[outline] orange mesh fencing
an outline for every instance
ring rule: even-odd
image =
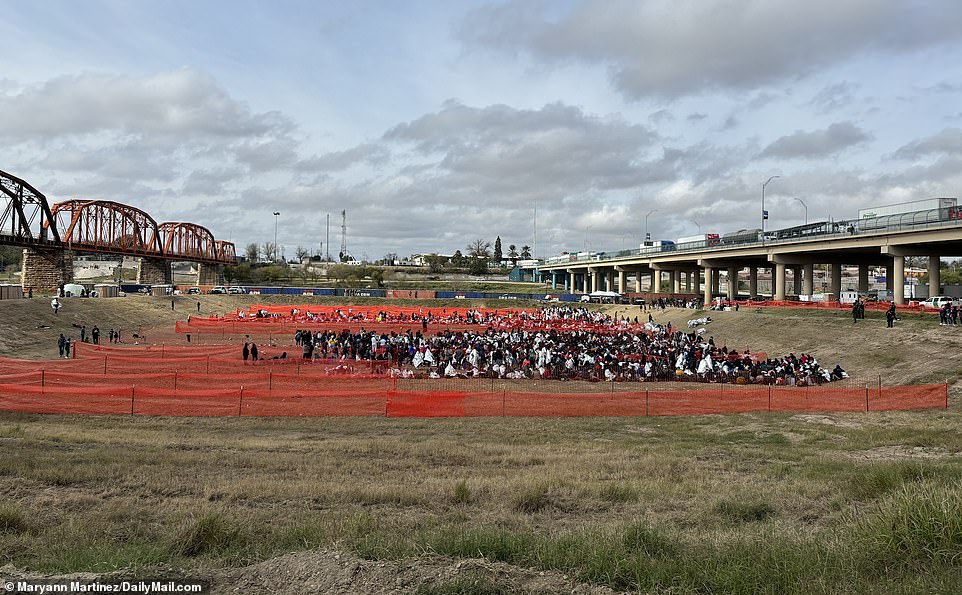
[[[488,416],[645,416],[738,413],[758,411],[871,411],[940,408],[949,406],[946,384],[902,386],[856,385],[841,382],[812,387],[792,387],[675,382],[605,382],[495,379],[393,378],[369,362],[270,360],[245,365],[239,357],[200,356],[204,349],[185,347],[171,352],[155,349],[98,349],[80,344],[77,359],[38,361],[0,359],[0,406],[2,410],[45,413],[212,416],[368,416],[417,417]]]

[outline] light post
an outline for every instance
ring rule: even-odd
[[[651,214],[657,211],[657,209],[652,209],[646,214],[645,219],[645,242],[649,242],[650,240],[650,234],[648,230],[648,219]]]
[[[778,175],[773,175],[764,182],[761,187],[761,218],[762,240],[764,242],[765,221],[768,217],[768,213],[765,209],[765,190],[768,184],[775,179],[781,177]]]
[[[276,257],[278,252],[277,239],[277,232],[278,218],[281,212],[274,211],[273,214],[275,218],[275,231],[274,236],[273,255],[272,259],[276,265]]]
[[[793,197],[793,199],[801,203],[804,208],[805,216],[805,225],[809,224],[808,223],[807,207],[806,203],[799,198],[797,197]]]

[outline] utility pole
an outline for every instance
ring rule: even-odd
[[[325,245],[327,246],[326,258],[325,259],[326,261],[330,261],[330,255],[329,251],[330,243],[330,215],[328,212],[327,217],[327,232]]]

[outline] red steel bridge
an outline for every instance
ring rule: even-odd
[[[236,264],[235,245],[231,242],[216,240],[208,229],[195,223],[179,222],[157,223],[149,214],[138,208],[112,201],[96,200],[68,200],[50,206],[45,196],[24,180],[0,170],[0,197],[6,202],[0,220],[0,244],[112,254],[157,259],[231,265]]]

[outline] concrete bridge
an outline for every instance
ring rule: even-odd
[[[551,281],[553,287],[574,291],[616,290],[620,292],[659,291],[666,275],[671,294],[703,294],[706,304],[717,296],[736,298],[738,273],[748,269],[750,296],[758,295],[758,269],[771,269],[774,300],[785,300],[786,275],[790,270],[794,275],[795,287],[808,296],[814,293],[814,265],[830,265],[830,291],[837,300],[841,290],[843,265],[858,265],[858,291],[869,291],[869,266],[885,266],[887,284],[895,303],[904,305],[904,278],[905,256],[925,256],[929,258],[930,296],[939,294],[939,258],[962,255],[962,219],[959,212],[953,207],[870,220],[830,222],[805,226],[807,233],[793,234],[774,232],[759,233],[747,241],[727,242],[720,238],[714,246],[701,242],[581,256],[555,257],[538,266],[540,278]],[[721,287],[721,272],[726,276],[726,287]]]
[[[117,202],[97,200],[68,200],[50,206],[45,196],[24,180],[0,170],[0,197],[6,202],[0,218],[0,244],[24,246],[22,287],[50,290],[73,280],[73,256],[79,252],[141,257],[137,282],[152,284],[169,284],[172,280],[171,261],[186,261],[198,263],[198,284],[218,284],[223,282],[223,266],[236,263],[234,243],[216,240],[208,229],[195,223],[181,222],[158,223],[143,210]]]

